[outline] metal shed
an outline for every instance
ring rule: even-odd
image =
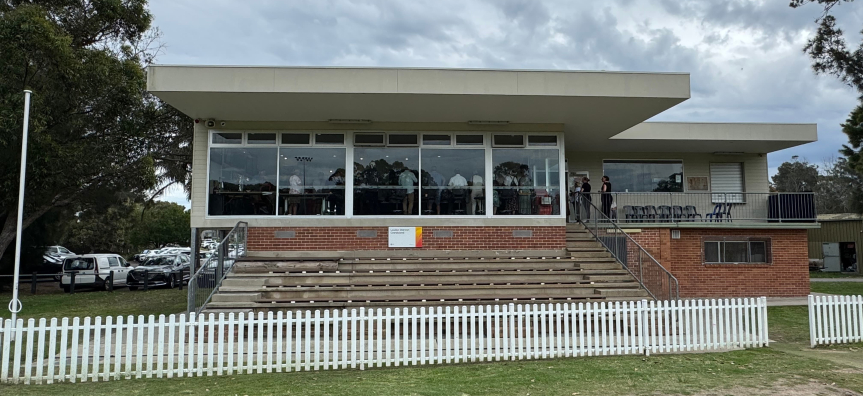
[[[854,268],[859,274],[861,266],[856,264],[857,254],[863,246],[863,215],[851,213],[844,213],[840,214],[834,214],[818,215],[818,221],[822,227],[808,230],[808,246],[810,259],[824,259],[826,268],[832,256],[838,257],[842,265],[846,268],[852,259],[855,263]]]

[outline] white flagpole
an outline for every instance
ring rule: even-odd
[[[25,178],[28,137],[29,119],[30,101],[32,93],[30,90],[24,90],[25,99],[23,129],[22,148],[19,182],[19,188],[16,242],[13,285],[13,295],[8,307],[11,313],[12,326],[16,326],[17,313],[21,311],[22,305],[18,297],[20,269],[22,229],[24,206]]]

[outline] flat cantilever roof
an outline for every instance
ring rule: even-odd
[[[609,139],[609,145],[617,150],[633,152],[686,152],[767,153],[817,141],[817,124],[781,123],[710,123],[688,122],[646,122],[637,125]]]
[[[368,119],[374,122],[465,122],[475,120],[562,124],[567,136],[589,145],[607,143],[609,138],[689,98],[690,80],[688,73],[655,73],[631,72],[397,68],[326,67],[175,66],[155,65],[148,68],[148,90],[191,117],[252,121],[325,121],[331,119]]]

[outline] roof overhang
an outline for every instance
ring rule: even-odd
[[[180,66],[155,65],[148,68],[148,90],[166,102],[193,118],[245,121],[325,121],[333,119],[362,119],[374,122],[442,122],[503,121],[511,123],[548,123],[563,124],[567,139],[578,141],[583,148],[603,146],[612,137],[689,98],[690,82],[688,73],[640,73],[616,72],[383,68],[260,67]]]
[[[812,142],[817,141],[817,124],[777,124],[755,123],[688,123],[666,122],[646,122],[635,126],[611,138],[607,146],[615,151],[640,152],[695,152],[728,154],[745,153],[768,153]]]

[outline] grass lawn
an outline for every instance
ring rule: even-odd
[[[863,282],[812,282],[810,285],[810,291],[818,293],[824,293],[842,295],[863,295]]]
[[[24,307],[17,317],[25,319],[33,318],[70,317],[133,315],[145,315],[174,314],[186,311],[187,290],[169,289],[154,289],[146,291],[130,291],[125,288],[119,288],[113,292],[93,291],[82,291],[71,294],[63,293],[56,284],[52,284],[58,291],[49,290],[41,291],[36,295],[31,295],[28,287],[19,291],[19,297]],[[3,292],[0,297],[4,301],[8,301],[11,297],[11,292]],[[4,319],[9,317],[9,313],[5,311],[2,315]]]
[[[856,278],[863,277],[863,275],[850,273],[830,273],[813,271],[809,273],[811,278]]]

